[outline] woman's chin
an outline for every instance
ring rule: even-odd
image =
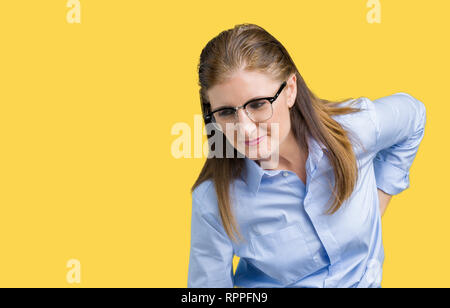
[[[271,153],[272,152],[263,147],[255,146],[246,146],[245,149],[245,156],[246,156],[254,160],[266,159],[270,157]]]

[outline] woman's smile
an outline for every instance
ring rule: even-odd
[[[248,141],[247,139],[245,142],[245,144],[249,146],[252,146],[257,145],[262,141],[265,136],[261,136],[261,137],[254,139]]]

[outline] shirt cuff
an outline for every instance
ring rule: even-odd
[[[381,189],[381,190],[390,195],[394,195],[398,194],[409,187],[410,183],[409,178],[409,172],[403,170],[397,167],[386,161],[375,158],[373,162],[374,166],[375,175],[377,188]]]

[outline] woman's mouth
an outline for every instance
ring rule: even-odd
[[[261,136],[261,137],[251,140],[247,141],[246,139],[245,144],[249,146],[253,146],[258,144],[262,141],[265,136]]]

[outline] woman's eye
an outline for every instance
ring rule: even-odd
[[[252,109],[258,109],[262,107],[267,103],[268,103],[267,101],[263,100],[259,101],[258,101],[250,103],[248,107],[250,107]]]
[[[221,117],[225,117],[230,116],[234,114],[234,110],[230,109],[226,109],[226,110],[219,111],[218,114]]]

